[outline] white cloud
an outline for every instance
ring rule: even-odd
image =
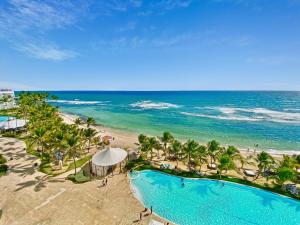
[[[33,43],[29,43],[25,45],[20,45],[15,47],[17,50],[25,53],[32,57],[39,59],[51,60],[56,61],[60,61],[72,58],[78,55],[78,54],[72,51],[68,50],[63,50],[52,44],[41,45],[37,45]]]
[[[4,35],[19,34],[24,33],[27,31],[35,31],[42,32],[48,30],[60,28],[73,24],[83,15],[89,5],[80,0],[72,1],[63,1],[53,0],[51,1],[47,0],[43,1],[25,0],[8,0],[8,6],[4,9],[5,8],[0,9],[0,21],[1,34]]]
[[[6,7],[0,7],[0,38],[6,40],[15,47],[15,48],[36,58],[49,60],[63,60],[76,56],[72,51],[63,50],[55,45],[49,45],[41,46],[40,41],[47,42],[47,32],[53,30],[66,28],[64,27],[75,25],[79,20],[83,18],[85,14],[92,2],[91,0],[74,0],[70,1],[50,0],[37,1],[33,0],[7,0]]]
[[[166,10],[171,10],[177,8],[185,8],[189,6],[192,2],[192,0],[158,0],[160,1],[155,1],[153,5],[159,7],[160,7]]]
[[[193,46],[194,49],[198,46],[228,46],[240,48],[245,47],[251,44],[252,42],[251,38],[247,36],[225,36],[212,31],[205,31],[201,32],[187,32],[179,34],[173,35],[157,35],[153,37],[135,36],[124,36],[113,39],[105,40],[106,39],[99,40],[91,44],[95,50],[99,50],[104,51],[106,50],[111,51],[123,51],[128,49],[139,48],[144,48],[161,49],[171,47],[183,47]]]

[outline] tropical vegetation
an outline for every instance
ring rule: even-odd
[[[57,96],[50,96],[46,93],[24,92],[19,95],[18,102],[18,106],[14,111],[15,114],[23,118],[27,121],[27,129],[24,138],[27,145],[27,151],[41,158],[41,163],[40,167],[41,171],[50,174],[57,174],[65,171],[72,167],[77,174],[77,163],[82,161],[87,162],[90,158],[86,157],[89,152],[91,147],[96,143],[94,138],[98,138],[97,146],[99,146],[100,139],[96,130],[90,127],[95,125],[95,120],[90,116],[85,122],[88,126],[83,126],[84,122],[81,118],[77,119],[74,124],[65,124],[59,113],[58,107],[48,103],[48,99],[57,99]]]
[[[276,159],[269,154],[268,152],[262,151],[257,154],[253,153],[247,155],[243,154],[234,146],[223,147],[215,140],[209,141],[207,145],[203,145],[194,140],[187,140],[185,143],[175,139],[173,135],[169,132],[164,132],[161,137],[151,137],[141,134],[138,136],[139,144],[139,150],[141,154],[141,157],[138,162],[138,166],[142,165],[146,168],[153,168],[151,162],[158,160],[162,157],[164,161],[174,161],[176,166],[174,171],[183,171],[178,168],[180,162],[187,166],[188,172],[200,175],[212,176],[215,178],[228,180],[228,174],[235,174],[239,177],[244,174],[245,170],[244,168],[247,164],[257,174],[252,178],[243,177],[246,181],[255,184],[259,178],[261,184],[264,179],[266,187],[270,188],[283,189],[286,183],[299,183],[299,170],[297,171],[300,167],[300,155],[284,156],[283,159]],[[209,169],[207,174],[203,173],[203,165],[207,165]],[[134,162],[129,162],[128,167],[133,169],[134,165]],[[141,159],[143,159],[150,163],[142,164]],[[210,168],[211,164],[215,164],[215,169]],[[159,153],[162,149],[163,154]]]

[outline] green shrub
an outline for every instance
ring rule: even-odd
[[[135,160],[129,161],[128,161],[126,165],[125,166],[126,169],[129,170],[133,169],[135,167],[140,166],[138,167],[143,166],[149,166],[151,165],[149,161],[143,160],[141,157]]]
[[[0,164],[4,164],[8,161],[4,158],[4,155],[3,157],[0,153]]]
[[[71,174],[67,176],[67,179],[70,180],[75,183],[83,183],[87,182],[91,180],[90,177],[89,177],[85,175],[83,170],[80,171],[80,172],[75,175],[76,174]]]
[[[76,168],[78,168],[82,166],[92,158],[92,157],[93,156],[89,155],[87,156],[86,156],[76,161]],[[75,166],[73,162],[69,165],[69,166],[67,170],[68,171],[73,170],[71,169],[75,169]]]
[[[0,176],[4,175],[7,171],[8,167],[8,166],[4,164],[0,164]]]

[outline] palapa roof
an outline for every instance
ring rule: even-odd
[[[127,152],[124,150],[120,148],[108,148],[106,149],[96,153],[92,158],[92,163],[98,166],[111,166],[119,163],[123,161],[127,156]]]

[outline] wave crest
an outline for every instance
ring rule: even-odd
[[[207,112],[209,110],[207,114],[203,113],[194,113],[182,112],[182,114],[186,115],[202,117],[217,119],[226,120],[250,121],[267,121],[269,122],[284,123],[300,125],[300,113],[295,112],[279,111],[272,110],[264,108],[249,108],[223,107],[207,107],[199,108],[197,109],[203,109]],[[219,112],[222,115],[215,115]]]
[[[147,100],[145,101],[140,101],[130,104],[131,107],[145,109],[165,109],[174,108],[178,108],[179,106],[175,104],[163,102],[155,102]]]
[[[77,99],[75,100],[48,100],[48,102],[57,103],[63,104],[78,105],[93,105],[104,104],[104,102],[100,101],[81,101]]]

